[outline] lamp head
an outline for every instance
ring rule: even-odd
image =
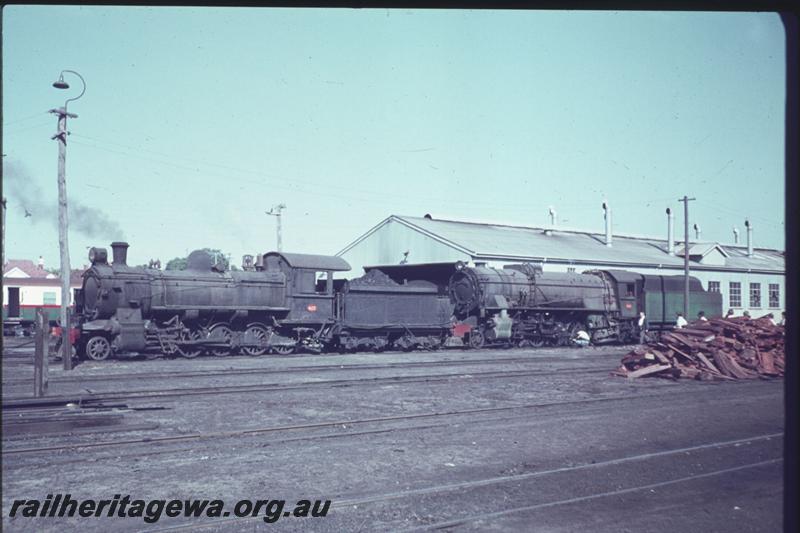
[[[54,88],[63,89],[68,89],[70,85],[66,82],[65,82],[63,77],[63,73],[62,73],[57,81],[52,84]]]

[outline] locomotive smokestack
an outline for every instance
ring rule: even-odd
[[[738,228],[734,226],[733,229],[734,239],[734,243],[737,244],[739,243],[739,232]]]
[[[128,243],[124,242],[114,242],[111,243],[113,259],[113,264],[126,266],[127,254]]]
[[[674,229],[674,215],[670,208],[666,208],[666,213],[668,217],[668,243],[667,250],[669,255],[674,256],[675,254]]]
[[[745,220],[745,225],[747,229],[747,256],[750,257],[753,255],[753,246],[752,237],[753,229],[752,224],[749,220]]]
[[[694,229],[696,234],[696,240],[699,241],[701,236],[701,229],[699,225],[695,223],[693,226]]]
[[[611,248],[612,244],[612,217],[610,205],[606,202],[603,202],[602,206],[604,210],[605,214],[604,216],[605,220],[605,245]]]

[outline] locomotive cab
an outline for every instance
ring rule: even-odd
[[[289,312],[285,319],[285,323],[316,325],[332,321],[335,316],[333,282],[333,272],[350,271],[350,265],[340,257],[306,254],[270,252],[263,256],[264,269],[268,272],[281,272],[286,276],[287,290],[287,305]]]
[[[624,319],[637,317],[640,310],[644,309],[644,276],[638,273],[621,270],[606,270],[602,272],[610,277],[617,297],[619,312],[619,316]]]

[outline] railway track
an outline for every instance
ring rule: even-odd
[[[6,412],[47,404],[51,405],[72,403],[79,404],[86,402],[99,402],[111,400],[144,400],[194,396],[299,390],[318,388],[362,386],[376,386],[394,384],[447,381],[455,379],[494,379],[523,377],[550,374],[552,370],[536,370],[522,371],[516,369],[502,371],[432,374],[312,381],[301,382],[282,385],[273,383],[265,384],[183,388],[121,391],[112,391],[79,395],[50,396],[43,398],[17,397],[3,397],[2,410]],[[607,365],[603,364],[593,368],[560,370],[558,374],[608,373]]]
[[[485,487],[508,485],[514,486],[528,480],[574,473],[587,472],[668,458],[677,463],[694,461],[695,454],[707,451],[769,441],[773,439],[782,439],[785,434],[781,432],[753,436],[731,440],[710,442],[688,447],[675,448],[656,452],[630,455],[607,460],[510,475],[484,478],[379,494],[355,495],[332,502],[331,509],[347,509],[358,508],[363,514],[365,506],[410,498],[443,495]],[[762,460],[703,472],[647,483],[640,483],[627,487],[591,493],[586,495],[509,508],[499,511],[475,515],[461,516],[457,519],[445,520],[401,530],[405,532],[437,530],[455,528],[479,521],[496,519],[508,515],[550,507],[578,503],[596,499],[658,489],[667,486],[780,463],[784,460],[778,456]],[[149,533],[212,529],[231,525],[235,523],[242,527],[251,522],[261,520],[261,516],[215,518],[205,523],[196,522],[152,529]]]
[[[101,375],[84,375],[54,376],[49,379],[49,383],[75,383],[124,381],[137,380],[171,379],[221,377],[251,375],[276,375],[302,372],[399,369],[497,364],[536,364],[561,363],[568,361],[562,357],[555,356],[549,357],[538,357],[522,356],[501,358],[493,357],[482,359],[468,359],[425,361],[413,361],[393,363],[363,363],[293,366],[282,368],[255,368],[214,370],[208,371],[201,370],[181,372],[153,373],[113,373]],[[12,378],[3,381],[3,386],[29,386],[32,379]]]
[[[256,435],[288,433],[330,428],[350,428],[349,432],[286,438],[287,441],[359,436],[396,431],[405,431],[434,428],[453,425],[452,418],[468,415],[488,415],[518,411],[537,411],[569,406],[581,407],[628,401],[626,396],[590,398],[521,404],[493,407],[438,411],[414,414],[339,420],[248,429],[135,438],[97,442],[73,443],[60,445],[22,448],[7,448],[8,440],[2,451],[3,456],[19,455],[44,452],[56,452],[60,451],[83,452],[98,449],[135,445],[149,445],[244,437]],[[352,431],[360,426],[387,423],[438,419],[442,421],[430,424],[360,430]],[[675,397],[674,391],[637,396],[642,399]],[[693,392],[683,392],[681,397],[692,397],[709,392],[703,389]],[[510,416],[505,419],[527,418],[530,413],[519,416]],[[771,393],[763,395],[766,399],[775,395]],[[493,422],[504,419],[489,418]]]

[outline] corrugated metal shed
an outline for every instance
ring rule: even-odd
[[[613,234],[613,246],[605,246],[605,234],[561,229],[514,226],[433,219],[426,217],[416,217],[392,215],[336,255],[344,255],[369,236],[380,231],[382,227],[397,222],[475,260],[550,262],[559,262],[629,266],[654,266],[664,268],[683,268],[683,257],[668,254],[666,240]],[[702,248],[718,246],[726,255],[724,264],[704,267],[715,270],[758,271],[784,274],[785,270],[784,253],[777,250],[757,248],[752,256],[748,258],[745,247],[722,245],[718,243],[702,243]],[[693,262],[692,268],[703,268],[703,265]]]

